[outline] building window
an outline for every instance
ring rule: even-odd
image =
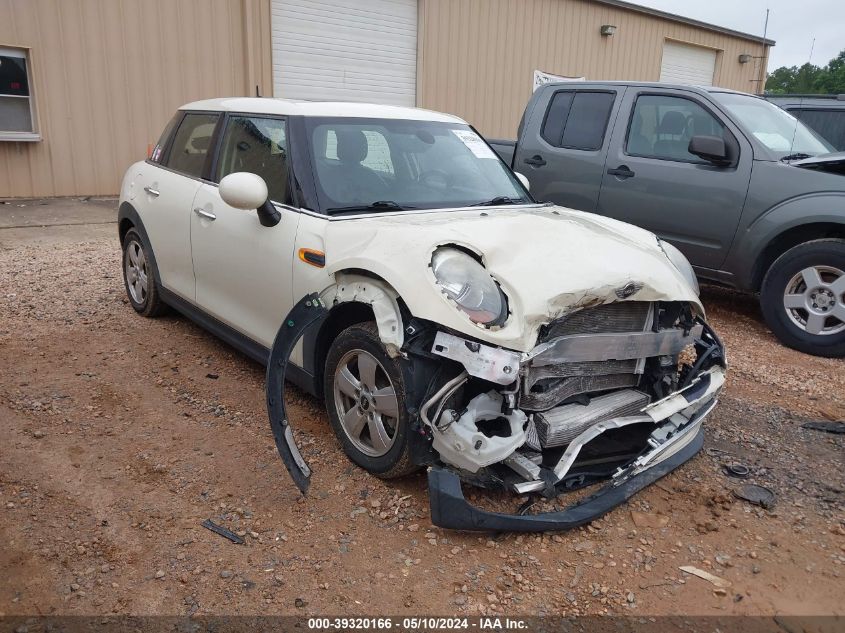
[[[0,140],[40,140],[37,131],[32,100],[30,64],[25,49],[0,47]]]

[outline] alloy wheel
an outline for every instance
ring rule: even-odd
[[[837,268],[828,266],[813,266],[804,269],[794,275],[785,288],[783,299],[784,308],[792,323],[807,333],[815,335],[832,335],[845,331],[845,272]]]
[[[131,297],[136,304],[143,305],[148,293],[148,279],[147,264],[144,252],[142,246],[135,240],[129,242],[126,248],[125,269],[127,288]]]
[[[353,445],[364,454],[373,457],[383,456],[390,450],[396,440],[399,421],[399,403],[395,388],[384,368],[374,356],[364,350],[354,349],[345,354],[338,364],[334,377],[334,400],[340,422],[344,432]]]

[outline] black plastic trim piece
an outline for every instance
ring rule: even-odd
[[[470,505],[463,496],[460,478],[453,472],[437,467],[431,468],[428,473],[428,480],[432,523],[442,528],[471,531],[503,531],[526,532],[568,530],[591,522],[629,499],[635,494],[675,469],[693,457],[703,447],[704,433],[703,428],[690,443],[673,456],[618,484],[609,484],[595,494],[561,511],[532,515],[515,515],[486,511]]]
[[[309,487],[311,471],[297,447],[287,418],[284,397],[285,377],[290,355],[297,342],[308,328],[326,319],[329,313],[315,292],[302,298],[293,308],[285,318],[275,338],[267,367],[266,382],[266,395],[268,415],[277,449],[294,482],[304,495]]]

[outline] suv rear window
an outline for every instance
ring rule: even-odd
[[[839,151],[845,150],[845,109],[809,109],[789,108],[788,111],[832,145]]]
[[[593,151],[601,148],[612,108],[616,97],[615,93],[605,92],[564,90],[556,93],[551,100],[541,132],[542,138],[552,146],[573,149]]]

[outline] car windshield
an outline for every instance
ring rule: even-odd
[[[770,150],[783,156],[801,154],[812,156],[831,152],[835,149],[792,115],[767,101],[753,96],[731,93],[714,93],[713,96],[761,143]]]
[[[466,125],[440,122],[406,120],[314,117],[305,119],[312,157],[319,205],[323,212],[331,214],[421,209],[454,208],[486,204],[497,205],[533,202],[520,182],[479,135]]]

